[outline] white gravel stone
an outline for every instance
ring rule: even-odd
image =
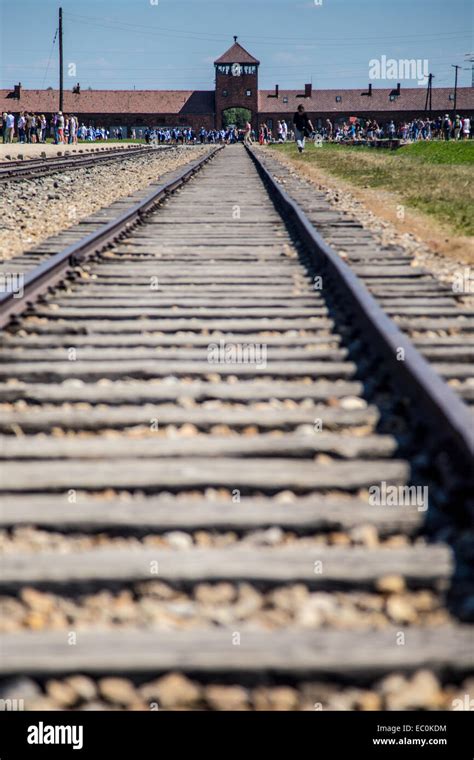
[[[181,550],[188,549],[192,547],[193,543],[192,537],[188,534],[181,531],[170,531],[172,532],[165,533],[164,536],[167,541],[172,548]]]

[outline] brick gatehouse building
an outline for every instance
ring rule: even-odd
[[[258,84],[260,62],[239,44],[235,38],[234,44],[215,61],[215,89],[211,91],[191,90],[85,90],[78,92],[64,91],[64,112],[78,115],[80,123],[111,128],[121,126],[127,135],[133,126],[138,132],[146,127],[169,126],[190,126],[197,130],[203,126],[207,129],[222,127],[228,109],[245,108],[250,111],[252,124],[255,129],[265,121],[272,130],[278,119],[284,118],[290,123],[298,104],[303,103],[314,124],[320,124],[328,117],[333,121],[347,121],[349,117],[374,118],[383,123],[392,118],[396,121],[410,119],[425,112],[426,87],[405,88],[399,85],[393,88],[376,88],[369,85],[367,89],[318,89],[306,84],[301,90],[284,90],[275,85],[275,90],[260,90]],[[11,90],[0,90],[0,107],[2,112],[10,111],[16,115],[22,110],[51,116],[59,107],[59,90],[25,90],[20,86]],[[432,88],[431,116],[453,113],[454,101],[453,88]],[[457,113],[474,117],[474,91],[472,87],[460,87],[457,91]]]

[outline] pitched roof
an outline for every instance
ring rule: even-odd
[[[235,42],[227,51],[214,62],[216,64],[230,64],[234,63],[245,64],[260,64],[260,62],[244,49],[239,43]]]
[[[311,99],[297,96],[304,94],[301,90],[279,90],[279,98],[269,97],[274,94],[274,90],[259,90],[259,112],[263,114],[295,112],[299,104],[304,105],[306,111],[310,113],[321,112],[330,112],[354,115],[382,111],[388,114],[404,111],[412,111],[425,112],[426,88],[406,88],[402,86],[400,96],[390,100],[393,88],[376,89],[372,88],[372,97],[362,96],[363,89],[318,90],[313,88]],[[453,88],[432,88],[432,111],[442,110],[451,113],[453,109],[453,103],[448,96],[453,93]],[[460,87],[457,92],[457,110],[460,114],[463,110],[474,111],[474,89],[469,87]],[[341,98],[340,102],[336,101],[337,95]],[[284,98],[288,99],[285,104]]]
[[[83,90],[80,95],[65,90],[64,97],[64,112],[78,114],[159,114],[194,115],[215,114],[215,91],[173,90]],[[351,115],[361,115],[378,112],[397,114],[402,111],[424,112],[426,95],[426,88],[406,88],[402,86],[400,96],[393,101],[389,100],[392,88],[373,89],[371,97],[362,96],[363,89],[339,90],[313,90],[311,99],[296,97],[303,91],[293,90],[280,90],[278,98],[267,97],[274,94],[274,90],[260,90],[259,95],[259,110],[261,114],[293,113],[299,105],[303,104],[309,113],[317,112]],[[0,90],[0,112],[11,110],[16,113],[20,111],[32,111],[36,113],[52,113],[58,109],[59,95],[58,90],[22,90],[20,100],[10,98],[11,90]],[[448,98],[454,91],[450,88],[432,88],[432,110],[452,113],[453,101]],[[459,113],[474,111],[474,88],[460,87],[457,94],[457,109]],[[336,102],[336,96],[340,96],[342,101]]]
[[[65,113],[82,114],[183,114],[213,114],[215,110],[215,91],[173,90],[83,90],[79,95],[65,90],[63,109]],[[37,113],[52,113],[58,109],[59,99],[59,90],[22,90],[20,100],[9,97],[10,90],[0,90],[0,111],[31,111]]]

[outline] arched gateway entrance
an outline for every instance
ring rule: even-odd
[[[215,62],[216,77],[215,82],[215,122],[217,129],[233,124],[240,128],[244,127],[248,119],[255,129],[259,108],[258,72],[259,61],[249,54],[237,41],[237,37],[234,37],[234,45],[219,58]]]
[[[236,126],[239,129],[244,129],[247,122],[252,123],[252,113],[249,109],[242,107],[231,107],[222,111],[222,127],[226,128],[232,125]]]

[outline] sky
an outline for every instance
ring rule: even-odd
[[[233,44],[233,36],[260,61],[259,87],[270,90],[277,83],[283,88],[300,89],[309,81],[316,89],[366,87],[369,81],[369,61],[382,58],[428,60],[428,70],[434,74],[433,86],[454,86],[454,63],[464,67],[459,72],[459,86],[471,86],[471,65],[464,56],[473,52],[473,2],[467,0],[62,0],[64,15],[64,87],[69,90],[79,81],[83,89],[214,89],[213,61]],[[20,81],[27,90],[58,86],[58,40],[56,35],[59,0],[0,0],[0,88],[9,88]],[[393,82],[373,81],[373,87],[393,86]],[[418,86],[414,80],[403,82],[407,86]]]

